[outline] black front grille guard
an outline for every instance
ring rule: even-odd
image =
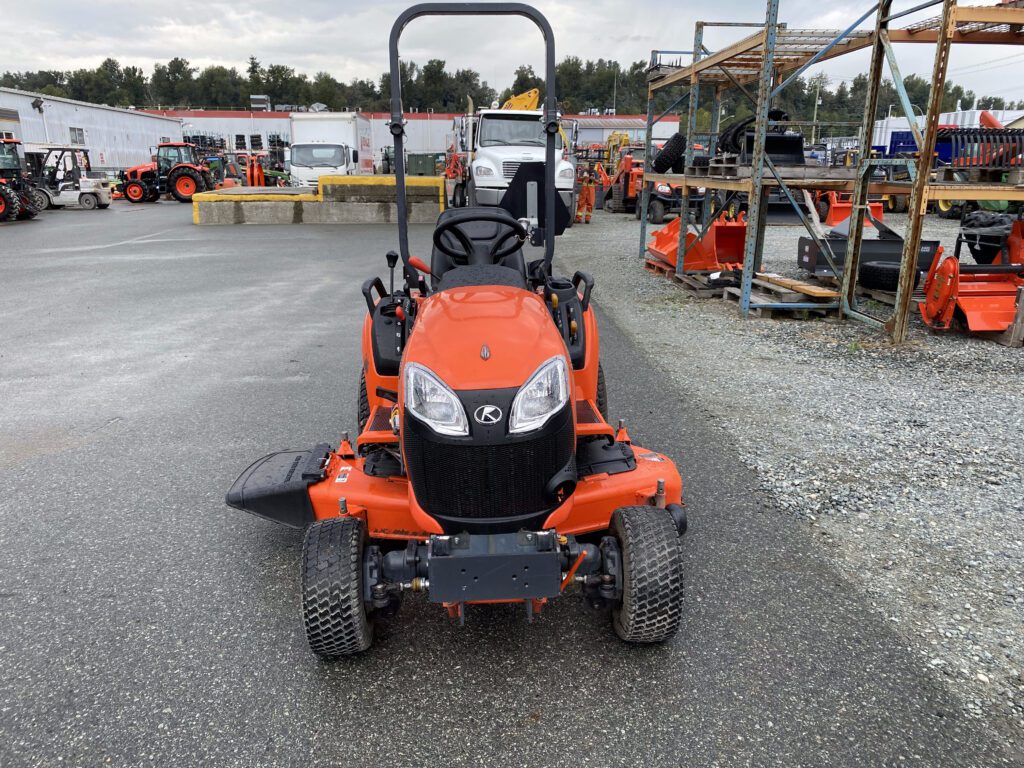
[[[541,31],[545,41],[545,77],[544,128],[546,135],[544,192],[544,227],[541,233],[545,250],[544,258],[545,272],[550,273],[554,249],[555,225],[555,156],[558,131],[555,78],[555,56],[553,31],[547,19],[535,9],[522,3],[425,3],[410,7],[398,17],[392,28],[389,43],[391,94],[391,115],[390,130],[393,137],[400,253],[408,280],[414,283],[418,280],[418,273],[411,266],[408,239],[408,206],[405,184],[404,133],[401,79],[398,45],[402,32],[409,21],[422,16],[476,16],[519,15],[532,20]]]

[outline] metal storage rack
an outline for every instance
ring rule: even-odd
[[[936,183],[930,179],[950,48],[953,43],[1024,45],[1024,0],[1017,0],[997,6],[959,6],[955,0],[930,0],[894,13],[892,0],[880,0],[844,30],[790,29],[778,22],[780,0],[768,0],[764,25],[697,23],[691,64],[673,71],[653,71],[648,93],[649,101],[662,89],[686,84],[689,88],[676,104],[688,98],[688,136],[693,137],[701,85],[713,87],[712,120],[717,123],[722,92],[737,87],[755,106],[754,141],[749,178],[696,177],[686,174],[645,174],[645,182],[682,185],[684,201],[691,185],[707,189],[701,227],[707,228],[711,189],[746,192],[750,204],[739,308],[744,315],[762,306],[750,300],[754,274],[760,265],[765,223],[764,197],[769,187],[778,187],[797,211],[812,238],[823,246],[816,229],[800,210],[793,189],[849,191],[853,194],[853,212],[839,301],[832,305],[774,304],[794,309],[832,307],[842,314],[885,329],[897,344],[906,338],[922,223],[929,200],[1024,200],[1024,185]],[[858,166],[853,179],[786,177],[764,152],[771,100],[811,66],[839,55],[869,48],[872,52]],[[869,194],[911,194],[895,310],[890,318],[876,318],[858,306],[856,280],[863,229],[863,215]],[[902,108],[921,150],[916,158],[902,160],[871,158],[870,143],[884,66],[887,61]],[[893,49],[893,43],[923,43],[936,45],[931,92],[923,131],[918,128]],[[757,26],[759,31],[712,54],[703,44],[703,30],[709,26]],[[871,182],[872,167],[906,163],[911,182]],[[892,21],[941,5],[942,15],[893,30],[889,26]],[[642,200],[640,255],[646,249],[646,213],[649,197],[646,183]],[[692,167],[693,142],[689,139],[685,165]],[[857,29],[874,15],[874,30]],[[650,156],[651,107],[648,111],[648,163]],[[757,83],[756,98],[746,86]],[[682,270],[683,259],[680,253],[676,270]],[[827,245],[821,249],[831,262]]]

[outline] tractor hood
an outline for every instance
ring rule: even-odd
[[[404,360],[426,366],[453,390],[460,391],[521,387],[543,362],[556,355],[566,355],[566,347],[542,298],[524,289],[496,286],[475,286],[444,290],[429,297],[423,303],[407,346]]]

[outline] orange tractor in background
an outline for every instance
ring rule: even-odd
[[[209,168],[199,160],[195,145],[181,142],[160,143],[152,162],[136,166],[121,172],[119,190],[131,203],[154,202],[162,195],[170,193],[179,202],[190,203],[195,193],[215,190],[215,182]]]

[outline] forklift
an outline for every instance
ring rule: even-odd
[[[88,150],[80,147],[61,145],[45,146],[41,152],[26,154],[34,190],[30,193],[39,210],[50,208],[62,208],[68,204],[77,205],[86,210],[107,209],[111,203],[114,183],[102,173],[92,171]]]

